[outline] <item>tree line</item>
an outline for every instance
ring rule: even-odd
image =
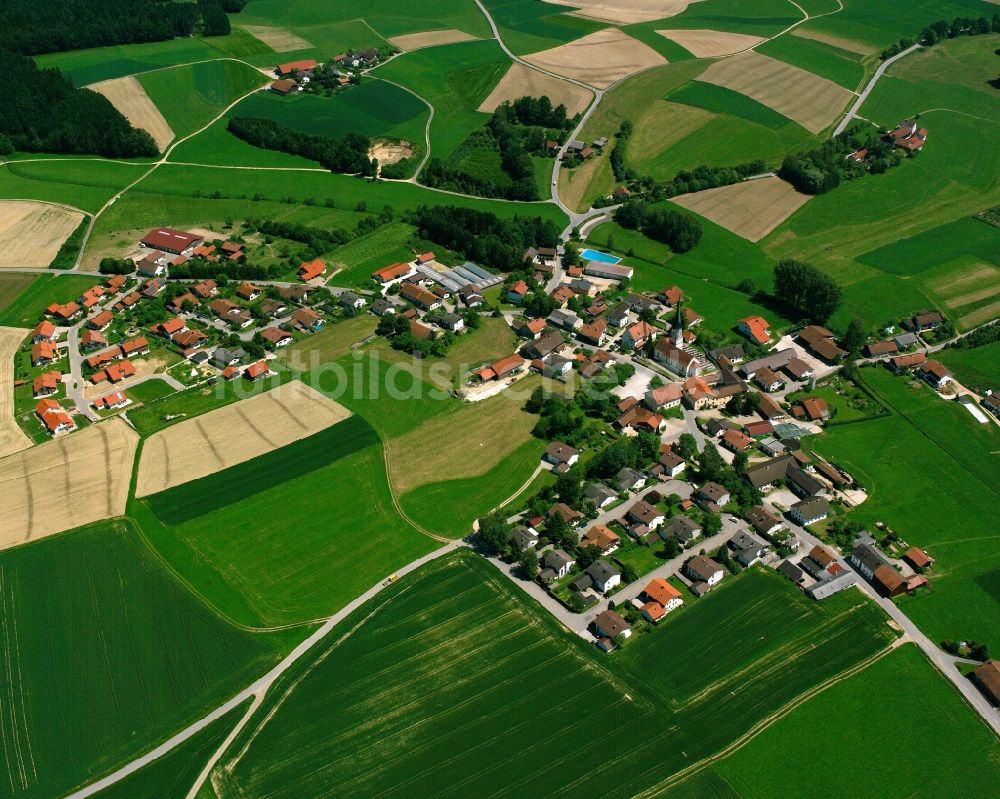
[[[945,20],[941,19],[924,27],[917,40],[905,37],[882,51],[881,57],[884,61],[907,49],[918,42],[931,47],[940,41],[964,35],[980,35],[992,32],[1000,32],[1000,14],[994,14],[990,20],[984,16],[973,19],[966,17],[957,17],[950,23]]]
[[[314,252],[325,252],[350,241],[353,237],[347,231],[340,229],[326,230],[293,222],[270,219],[259,220],[249,219],[245,226],[249,229],[254,229],[266,235],[288,239],[305,244]]]
[[[4,23],[0,28],[0,48],[26,55],[31,55],[121,44],[161,41],[195,34],[200,24],[202,36],[225,35],[231,31],[227,14],[241,11],[248,0],[198,0],[197,4],[189,2],[166,2],[162,0],[50,0],[41,4],[32,0],[3,0]]]
[[[655,208],[640,200],[633,200],[623,204],[614,214],[615,221],[624,228],[640,231],[649,237],[666,244],[675,252],[680,253],[686,252],[697,246],[702,234],[701,223],[694,217],[666,208]]]
[[[776,265],[774,272],[775,297],[813,322],[819,324],[825,324],[842,302],[842,291],[839,285],[829,276],[807,262],[790,259],[784,259]]]
[[[6,76],[0,87],[0,156],[17,150],[77,154],[94,154],[112,158],[125,158],[157,155],[158,149],[152,137],[144,130],[133,128],[125,117],[102,95],[88,89],[74,87],[71,81],[57,69],[39,69],[32,59],[9,51],[0,50],[0,71]]]
[[[273,120],[255,117],[232,117],[226,128],[234,135],[250,144],[265,149],[276,150],[316,161],[333,172],[371,176],[376,174],[377,162],[369,157],[370,139],[360,134],[351,132],[338,139],[315,134],[301,133]]]
[[[813,195],[823,194],[837,187],[844,181],[863,176],[869,172],[880,174],[898,165],[901,160],[893,145],[882,140],[870,125],[857,125],[826,141],[814,149],[787,155],[784,159],[778,175],[802,193]],[[861,163],[846,157],[848,153],[862,149],[868,150],[865,161]]]
[[[452,206],[420,206],[402,219],[418,228],[420,238],[434,242],[455,252],[463,254],[465,258],[503,272],[513,271],[522,267],[524,250],[529,247],[555,247],[559,239],[559,228],[552,220],[516,215],[510,220],[503,220],[490,212]]]

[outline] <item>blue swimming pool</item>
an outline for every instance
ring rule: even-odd
[[[589,261],[593,261],[610,264],[618,264],[622,259],[607,253],[590,249],[585,249],[580,252],[580,258]]]

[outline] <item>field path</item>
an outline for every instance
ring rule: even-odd
[[[851,121],[856,117],[857,113],[889,66],[898,60],[921,48],[923,44],[919,42],[886,60],[879,66],[869,82],[859,94],[854,103],[834,130],[832,135],[836,136],[843,132]]]

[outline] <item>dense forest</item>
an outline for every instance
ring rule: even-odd
[[[338,139],[312,134],[300,133],[272,120],[253,117],[234,117],[229,120],[228,130],[240,139],[260,148],[281,151],[316,161],[333,172],[371,176],[376,174],[377,163],[367,155],[371,143],[367,137],[354,133],[349,133]]]
[[[189,2],[166,2],[159,0],[49,0],[41,3],[34,0],[2,0],[3,23],[0,27],[0,48],[28,55],[120,44],[167,40],[200,32],[208,36],[229,34],[230,26],[226,12],[239,12],[248,0],[198,0],[197,4]]]
[[[879,174],[897,165],[901,159],[890,143],[882,141],[875,129],[869,125],[858,125],[824,142],[815,149],[786,156],[778,173],[781,178],[789,182],[800,192],[812,195],[822,194],[840,185],[843,181],[861,177],[869,172]],[[867,157],[863,164],[847,158],[847,154],[861,149],[868,149]]]
[[[14,150],[80,154],[95,154],[112,158],[122,158],[156,155],[158,151],[153,139],[146,131],[133,128],[122,114],[103,96],[87,89],[75,88],[69,79],[56,69],[39,70],[32,59],[0,49],[0,69],[6,77],[0,88],[0,155]]]
[[[701,224],[697,219],[674,210],[652,207],[640,200],[633,200],[625,203],[615,211],[614,218],[617,223],[627,229],[639,230],[651,238],[667,244],[674,252],[681,253],[689,251],[699,243],[702,233]]]
[[[455,252],[464,254],[465,258],[494,269],[507,272],[523,267],[523,252],[528,247],[555,247],[559,239],[559,229],[554,222],[536,217],[515,216],[512,220],[501,220],[492,213],[451,206],[428,207],[422,206],[402,220],[417,227],[421,238],[434,242]]]

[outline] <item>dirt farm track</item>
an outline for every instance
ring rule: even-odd
[[[295,380],[255,396],[239,401],[159,431],[146,440],[140,459],[136,496],[147,496],[244,462],[318,432],[349,417],[350,411],[299,381]]]
[[[113,418],[0,459],[0,493],[5,499],[4,523],[0,525],[0,550],[32,540],[124,513],[133,461],[139,438],[138,434],[121,419]]]

